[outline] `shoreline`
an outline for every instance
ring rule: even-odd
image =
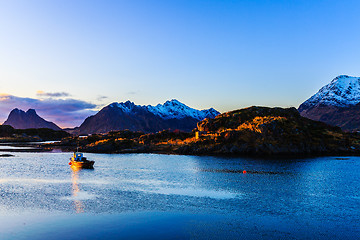
[[[343,157],[360,156],[360,152],[339,152],[317,153],[273,153],[269,154],[253,153],[220,153],[208,152],[196,153],[178,152],[177,150],[171,149],[170,145],[166,151],[164,148],[160,149],[156,149],[146,146],[143,148],[123,149],[115,151],[89,151],[80,148],[79,150],[84,153],[105,154],[159,154],[163,155],[204,156],[214,157],[237,158],[242,157],[259,159],[280,160],[284,160],[289,158],[294,159],[301,159],[317,157]],[[22,142],[21,146],[19,144],[7,143],[3,146],[22,147],[33,147],[30,149],[1,149],[0,145],[0,156],[6,154],[1,154],[1,152],[8,152],[13,153],[22,152],[20,153],[29,152],[35,153],[38,152],[50,152],[58,150],[62,152],[69,153],[74,152],[71,146],[50,146],[46,143],[37,145],[32,142],[26,143],[27,142]]]

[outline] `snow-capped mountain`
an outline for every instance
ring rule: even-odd
[[[345,75],[340,75],[332,80],[331,82],[323,87],[314,95],[302,104],[307,107],[318,105],[328,105],[341,107],[358,104],[360,101],[360,77],[353,77]]]
[[[342,129],[352,131],[360,129],[360,77],[353,77],[345,75],[340,75],[332,80],[331,82],[323,87],[314,95],[300,105],[298,110],[302,116],[315,120],[324,122],[333,125],[341,127]]]
[[[128,129],[133,131],[154,132],[166,129],[189,131],[196,127],[196,123],[206,118],[213,118],[220,113],[212,108],[205,110],[197,110],[189,107],[177,100],[173,99],[173,100],[154,106],[149,105],[145,106],[137,105],[130,101],[118,103],[116,102],[109,105],[100,110],[97,114],[86,119],[83,124],[79,128],[81,133],[102,133],[114,130],[121,130]]]
[[[167,101],[163,104],[159,104],[155,106],[151,106],[151,105],[146,106],[147,110],[159,116],[164,119],[170,119],[174,118],[179,119],[183,118],[188,117],[194,118],[200,121],[206,118],[213,118],[219,114],[221,114],[219,112],[212,108],[205,110],[197,110],[189,107],[175,99],[174,99],[170,101]]]
[[[113,103],[108,106],[112,107],[116,107],[127,113],[132,113],[135,108],[141,108],[145,109],[154,114],[164,119],[179,119],[189,117],[194,118],[200,121],[206,118],[213,118],[221,113],[212,108],[205,110],[198,110],[191,108],[175,99],[170,100],[172,101],[167,101],[163,104],[159,104],[155,106],[148,105],[146,106],[135,105],[134,103],[129,101],[120,103]]]

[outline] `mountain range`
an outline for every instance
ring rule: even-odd
[[[347,131],[360,131],[360,77],[353,77],[345,75],[340,75],[332,80],[331,82],[323,87],[315,94],[299,106],[298,110],[302,116],[315,120],[324,122],[334,126],[338,126]]]
[[[197,110],[189,107],[177,100],[173,100],[154,106],[149,105],[145,106],[137,105],[129,101],[119,103],[115,102],[103,108],[96,114],[87,118],[80,126],[73,129],[67,129],[67,131],[76,134],[81,134],[104,133],[114,130],[123,130],[127,129],[132,131],[155,132],[166,129],[186,131],[190,131],[196,127],[196,123],[206,118],[213,118],[220,113],[212,108],[205,110]],[[3,125],[10,125],[16,129],[37,128],[50,128],[56,130],[61,130],[56,124],[47,121],[37,115],[34,109],[30,109],[26,112],[18,109],[14,109],[10,113],[8,118]]]
[[[213,118],[221,113],[212,108],[205,110],[197,110],[189,107],[175,99],[163,103],[155,106],[147,105],[136,105],[130,101],[118,103],[116,102],[110,104],[103,108],[96,114],[87,118],[80,126],[73,129],[66,129],[69,133],[80,134],[105,133],[114,130],[122,130],[141,131],[147,133],[160,131],[165,129],[187,131],[193,130],[198,122],[206,118]],[[318,121],[321,121],[334,126],[338,126],[347,131],[360,131],[360,78],[344,75],[340,75],[323,87],[315,94],[299,106],[298,110],[302,116]],[[4,125],[10,125],[17,129],[36,128],[50,128],[56,130],[61,130],[57,125],[38,116],[34,109],[30,109],[26,112],[18,109],[13,109],[10,114]]]
[[[190,131],[196,127],[196,123],[206,118],[213,118],[220,113],[212,108],[205,110],[197,110],[189,107],[177,100],[173,99],[173,100],[154,106],[149,105],[145,106],[136,105],[132,102],[113,103],[103,108],[96,114],[87,118],[80,126],[77,130],[78,134],[101,133],[105,133],[114,130],[123,130],[127,129],[132,131],[155,132],[166,129],[186,131]]]

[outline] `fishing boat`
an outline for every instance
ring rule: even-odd
[[[95,162],[96,161],[90,161],[86,159],[87,158],[83,156],[83,153],[78,152],[74,152],[72,157],[70,159],[69,165],[76,168],[88,168],[92,169]]]

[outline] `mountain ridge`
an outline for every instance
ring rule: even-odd
[[[48,121],[47,121],[41,117],[36,113],[35,109],[28,109],[26,112],[20,109],[16,108],[10,112],[8,117],[6,121],[2,124],[5,125],[9,125],[16,129],[20,129],[39,128],[49,128],[55,130],[60,130],[62,129],[55,124],[55,123]]]
[[[299,106],[298,111],[300,112],[301,116],[309,118],[313,120],[324,122],[328,124],[341,127],[343,130],[352,131],[358,131],[360,128],[360,105],[360,78],[346,75],[339,75],[328,84],[323,87],[316,93]]]
[[[191,108],[175,99],[173,99],[162,104],[159,104],[155,106],[147,105],[142,106],[130,101],[122,102],[121,103],[115,102],[108,105],[103,108],[96,114],[85,119],[77,131],[79,134],[104,133],[114,130],[123,130],[127,129],[132,131],[155,132],[167,129],[189,131],[196,127],[196,123],[206,118],[212,118],[219,114],[219,112],[212,108],[204,110],[198,110]]]
[[[340,75],[335,78],[328,84],[321,88],[317,93],[310,97],[310,98],[300,105],[299,109],[312,106],[319,105],[330,105],[334,106],[343,107],[360,103],[360,77],[354,77],[346,75]]]

